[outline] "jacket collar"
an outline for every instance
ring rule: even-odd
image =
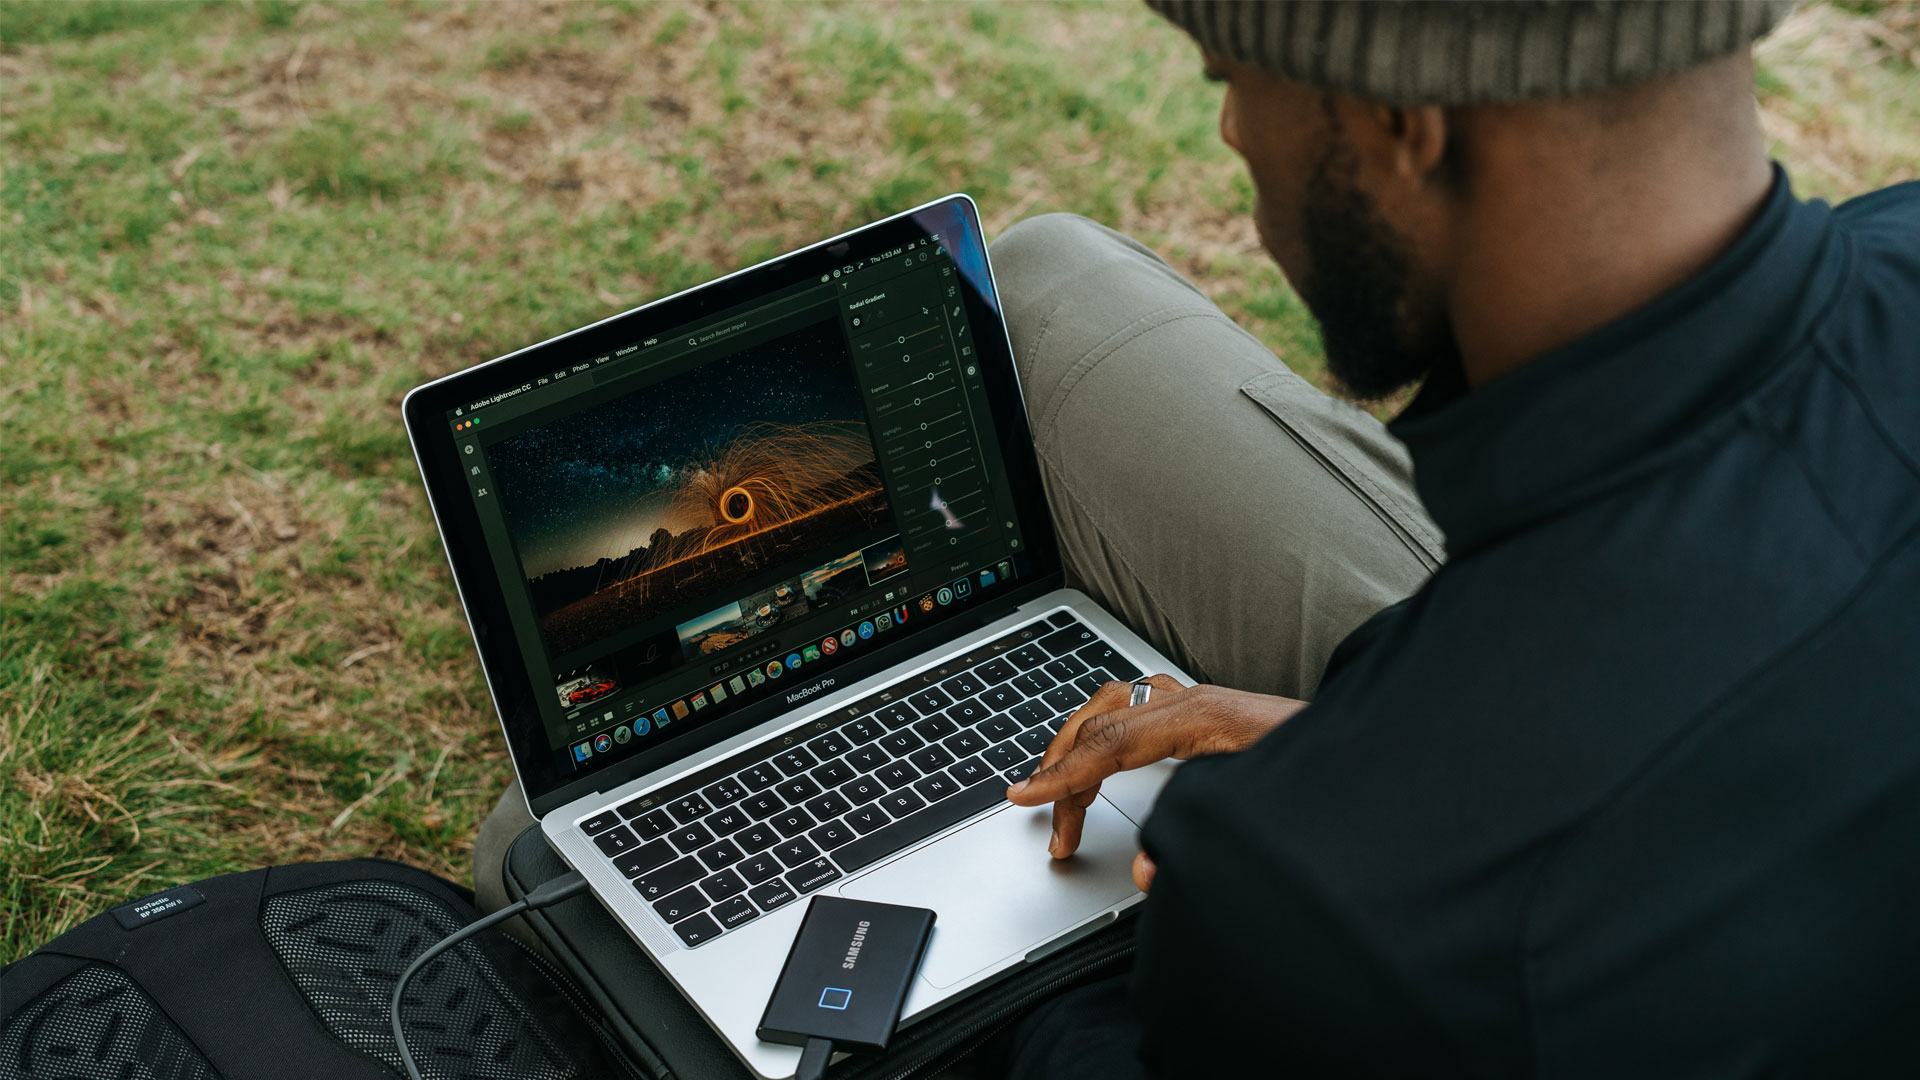
[[[1534,521],[1579,503],[1732,407],[1787,358],[1832,284],[1833,261],[1824,259],[1831,231],[1830,210],[1822,203],[1802,203],[1794,197],[1783,171],[1776,165],[1773,186],[1757,218],[1733,244],[1691,279],[1634,312],[1468,393],[1458,371],[1436,373],[1390,429],[1411,451],[1416,490],[1446,537],[1449,558],[1458,558]]]

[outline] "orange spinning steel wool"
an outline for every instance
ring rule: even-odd
[[[847,501],[871,494],[873,479],[860,471],[874,459],[865,425],[855,422],[822,422],[803,425],[755,424],[748,426],[709,459],[690,464],[665,514],[668,529],[694,542],[690,549],[674,553],[681,557],[702,553]]]

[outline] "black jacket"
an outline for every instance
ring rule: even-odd
[[[1248,752],[1190,762],[1172,780],[1143,833],[1159,874],[1143,915],[1133,991],[1147,1062],[1164,1075],[1375,1073],[1396,1075],[1693,1076],[1831,1071],[1913,1055],[1920,986],[1920,184],[1905,184],[1834,207],[1796,201],[1780,175],[1751,229],[1697,277],[1642,310],[1468,394],[1432,383],[1392,429],[1411,448],[1418,491],[1448,540],[1449,561],[1416,595],[1364,624],[1337,651],[1315,703]]]

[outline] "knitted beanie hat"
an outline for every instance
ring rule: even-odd
[[[1793,8],[1792,0],[1292,0],[1146,0],[1150,6],[1216,53],[1315,87],[1400,105],[1455,105],[1575,96],[1679,71],[1743,48],[1772,28]]]

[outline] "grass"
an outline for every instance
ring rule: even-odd
[[[1218,91],[1200,81],[1190,44],[1137,5],[726,6],[260,3],[5,3],[0,11],[0,685],[0,961],[14,958],[104,906],[180,881],[267,863],[382,854],[463,879],[472,835],[510,773],[397,418],[408,386],[956,188],[978,197],[992,233],[1033,212],[1076,209],[1151,243],[1306,375],[1321,376],[1312,327],[1251,234],[1251,188],[1214,133]],[[1805,192],[1839,198],[1920,173],[1920,111],[1912,8],[1806,10],[1763,51],[1762,94],[1770,132]]]

